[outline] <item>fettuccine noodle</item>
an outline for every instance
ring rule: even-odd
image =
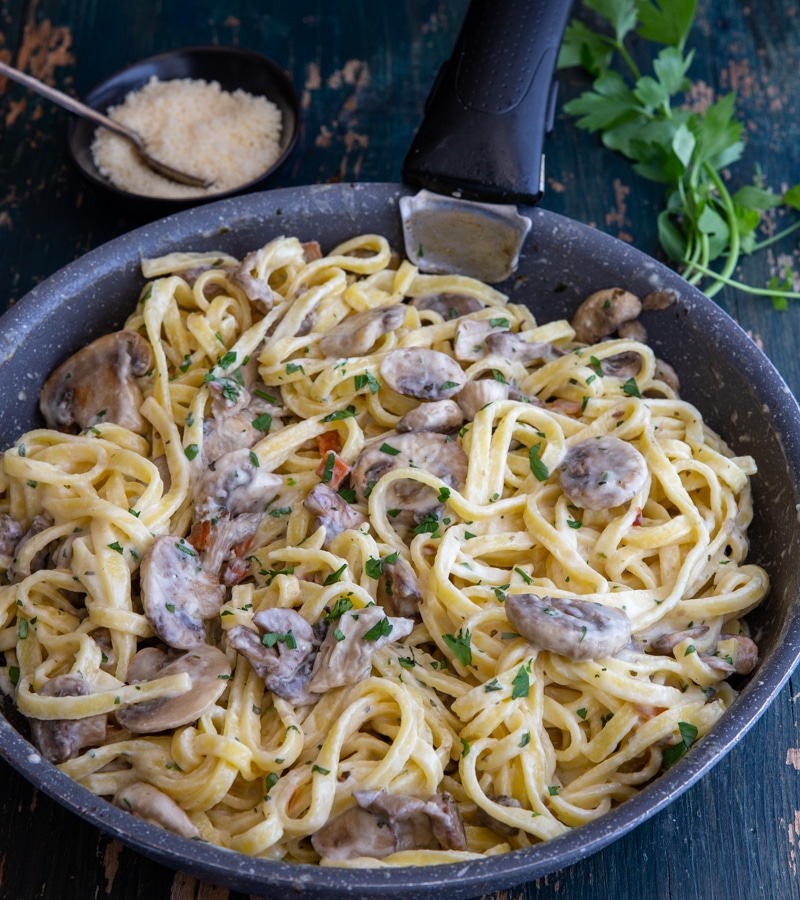
[[[49,428],[30,430],[5,452],[0,480],[0,654],[0,685],[35,725],[98,721],[100,736],[51,759],[91,791],[170,828],[167,814],[140,809],[125,790],[143,782],[185,813],[181,832],[249,855],[331,865],[416,865],[454,861],[525,848],[593,820],[636,793],[713,726],[736,698],[727,680],[748,647],[745,615],[766,596],[765,571],[745,562],[754,460],[736,456],[661,376],[651,348],[632,339],[608,338],[586,347],[566,320],[538,325],[529,310],[469,277],[425,275],[393,256],[384,237],[364,234],[323,256],[294,238],[277,238],[242,263],[222,253],[175,254],[142,264],[147,283],[125,328],[146,340],[152,363],[134,382],[141,395],[139,428],[111,421],[102,409],[76,435]],[[441,438],[441,446],[463,450],[463,474],[402,457],[398,435],[430,436],[402,424],[423,402],[388,385],[384,362],[398,350],[435,351],[453,361],[464,381],[505,386]],[[142,593],[168,587],[175,571],[159,571],[155,548],[168,536],[220,598],[213,610],[187,611],[184,618],[223,659],[211,700],[188,722],[148,732],[134,717],[197,691],[191,671],[162,667],[192,651],[191,640],[173,639],[169,613],[152,614]],[[593,601],[628,618],[632,638],[610,656],[574,658],[518,633],[504,606],[515,595]],[[643,483],[626,502],[595,510],[572,503],[559,474],[569,451],[583,441],[611,437],[631,445],[646,463]],[[372,792],[418,801],[414,815],[435,826],[423,841],[398,838],[385,849],[326,854],[319,835],[349,809],[377,816]],[[301,636],[258,627],[260,611],[294,612],[315,628],[306,663],[288,687],[258,669],[258,652],[291,660]],[[249,460],[247,477],[267,479],[268,499],[237,514],[214,477],[233,452]],[[392,322],[344,353],[324,340],[361,312],[400,306]],[[486,350],[485,334],[503,332],[548,349],[531,362]],[[308,500],[313,490],[331,486],[356,519],[339,529]],[[444,796],[462,818],[464,842],[447,837],[427,803]],[[211,565],[208,534],[246,518],[251,526]],[[319,657],[358,644],[369,651],[366,667],[332,658],[328,672]],[[400,565],[417,593],[414,610],[394,602]],[[385,464],[364,486],[358,464],[364,453],[383,453]],[[424,302],[441,295],[474,298],[463,315]],[[623,354],[636,360],[636,376],[610,374],[602,364]],[[455,356],[466,321],[479,324],[477,346]],[[145,647],[161,653],[161,667],[135,680]],[[197,514],[209,480],[221,501],[215,515]],[[48,690],[44,685],[67,674],[86,690]],[[376,624],[366,635],[344,634],[361,614]],[[413,515],[398,502],[410,494],[428,502]],[[256,638],[252,657],[234,646],[235,638]]]

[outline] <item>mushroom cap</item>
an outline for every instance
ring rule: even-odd
[[[143,435],[149,427],[139,411],[143,398],[135,379],[145,374],[153,366],[153,354],[149,343],[138,332],[118,331],[104,336],[83,348],[59,366],[46,381],[40,396],[40,409],[48,427],[68,432],[78,431],[100,422],[112,422]]]
[[[193,647],[155,673],[148,681],[181,673],[188,673],[192,683],[191,689],[183,693],[149,700],[122,708],[116,712],[117,721],[124,728],[134,733],[145,734],[161,732],[194,722],[208,710],[224,692],[231,669],[226,655],[217,648],[204,643]]]
[[[581,508],[595,510],[608,509],[630,501],[646,483],[649,473],[646,461],[640,452],[633,445],[613,436],[603,435],[582,440],[570,447],[559,467],[560,484],[565,494],[573,504]]]
[[[461,389],[465,381],[465,376],[458,362],[444,353],[426,348],[413,347],[394,350],[386,355],[380,364],[380,373],[387,385],[401,395],[418,399],[435,401],[452,397]]]
[[[328,357],[346,357],[366,355],[381,335],[395,330],[403,324],[407,310],[405,306],[399,305],[370,308],[345,318],[325,335],[319,342],[320,350]]]
[[[205,640],[204,621],[217,615],[224,599],[224,590],[217,576],[201,566],[197,552],[189,542],[176,536],[162,535],[155,539],[142,558],[140,567],[141,599],[144,613],[156,634],[171,647],[178,649],[189,649]]]
[[[596,602],[573,598],[550,598],[528,593],[508,594],[503,607],[513,629],[535,646],[575,660],[599,659],[614,656],[629,643],[631,636],[631,624],[626,612]]]
[[[408,432],[388,437],[385,441],[373,443],[360,454],[351,472],[351,483],[360,502],[366,502],[372,487],[385,474],[394,469],[410,467],[423,469],[440,478],[450,487],[461,490],[466,482],[468,459],[466,454],[456,441],[445,435],[434,432]],[[409,510],[422,517],[438,505],[437,493],[434,489],[411,479],[401,479],[392,484],[387,494],[388,507]]]

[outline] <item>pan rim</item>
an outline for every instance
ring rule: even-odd
[[[348,869],[305,866],[252,857],[207,844],[189,841],[137,820],[96,796],[48,763],[42,777],[42,761],[35,749],[0,715],[0,756],[31,783],[72,812],[154,860],[237,890],[264,892],[289,889],[327,897],[391,895],[438,897],[467,896],[520,884],[587,857],[636,828],[690,788],[745,736],[781,690],[800,660],[800,610],[787,617],[779,644],[720,722],[675,766],[609,813],[562,836],[529,848],[478,860],[426,867]],[[218,228],[237,219],[266,219],[291,205],[299,189],[287,188],[221,200],[182,212],[133,230],[89,252],[40,283],[0,318],[0,358],[3,366],[13,363],[19,332],[30,331],[53,315],[54,300],[66,280],[91,272],[93,278],[124,263],[136,267],[144,247],[182,243],[194,220],[217,223]],[[724,311],[677,275],[636,249],[625,245],[632,266],[655,267],[666,285],[679,287],[690,303],[729,329],[732,352],[739,352],[759,370],[773,397],[783,397],[785,402],[770,405],[769,422],[783,443],[784,455],[795,490],[800,482],[800,409],[779,373],[739,326]],[[356,209],[361,195],[376,194],[394,205],[399,197],[414,191],[401,185],[375,183],[356,185],[321,185],[301,189],[323,208],[338,196]],[[600,245],[617,248],[620,242],[589,227],[544,210],[533,210],[534,224],[573,231]],[[202,231],[206,236],[215,232],[208,224]],[[112,244],[117,257],[107,259]]]

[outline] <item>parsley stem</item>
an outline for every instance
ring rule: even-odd
[[[754,287],[716,272],[712,269],[699,263],[695,262],[692,266],[702,275],[713,278],[719,281],[724,285],[742,290],[748,293],[763,296],[773,297],[777,294],[782,297],[789,299],[800,299],[800,292],[788,291],[777,291],[773,288],[767,288],[763,289]]]
[[[756,252],[780,241],[800,228],[800,219],[790,226],[780,231],[761,241],[754,243],[751,248],[751,253]]]
[[[717,190],[725,211],[729,230],[729,249],[727,259],[721,272],[715,278],[715,284],[711,285],[705,292],[709,297],[713,297],[725,284],[719,279],[731,277],[739,260],[741,246],[739,225],[733,201],[724,183],[718,173],[707,161],[704,167]]]

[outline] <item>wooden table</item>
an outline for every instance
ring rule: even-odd
[[[343,180],[395,181],[435,73],[449,52],[466,8],[466,0],[414,0],[400,4],[351,0],[248,3],[244,0],[138,0],[129,4],[87,0],[0,0],[0,57],[73,94],[84,95],[95,83],[137,59],[186,44],[239,44],[271,56],[289,71],[303,97],[304,122],[297,151],[274,181],[274,186]],[[669,807],[614,844],[583,862],[496,897],[588,898],[800,898],[797,869],[800,842],[800,748],[796,704],[800,683],[796,675],[753,729],[713,771]],[[20,88],[0,83],[0,282],[4,307],[23,296],[38,281],[85,252],[142,223],[83,182],[67,161],[64,145],[66,114]],[[737,186],[750,180],[756,163],[775,190],[800,180],[800,14],[793,0],[748,5],[730,0],[700,0],[697,24],[690,41],[697,53],[691,76],[714,93],[735,89],[748,143],[746,158],[730,175]],[[4,763],[0,766],[0,900],[39,898],[155,898],[237,900],[243,896],[169,871],[101,834],[36,791]],[[548,149],[548,191],[544,206],[596,226],[657,255],[655,220],[661,201],[661,188],[638,177],[560,112]],[[800,305],[777,313],[769,302],[726,290],[717,299],[758,340],[796,394],[800,388]],[[799,262],[796,238],[744,262],[738,275],[760,287],[786,264]],[[562,75],[562,97],[574,95],[586,84],[575,71]]]

